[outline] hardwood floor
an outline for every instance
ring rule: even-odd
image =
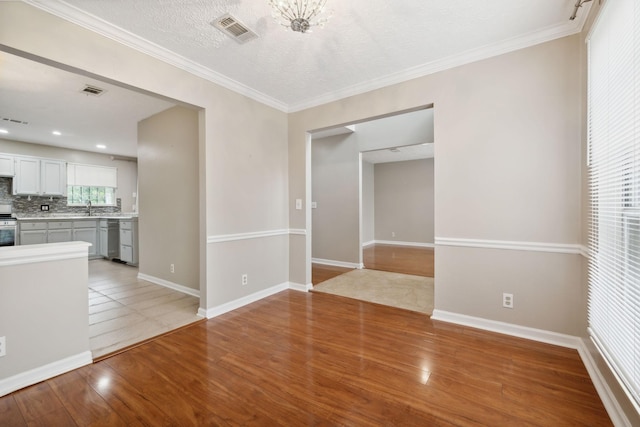
[[[434,277],[434,249],[421,247],[400,246],[379,244],[375,244],[364,248],[363,255],[365,268],[414,275],[430,277]]]
[[[285,291],[205,322],[197,323],[115,356],[0,398],[0,423],[4,426],[85,426],[89,425],[130,426],[196,426],[209,425],[228,426],[251,425],[271,426],[342,425],[365,426],[603,426],[612,425],[577,352],[578,351],[430,320],[425,315],[325,294]]]
[[[365,247],[363,251],[363,255],[365,268],[399,273],[416,275],[428,277],[434,277],[434,249],[428,248],[376,244]],[[312,284],[315,285],[322,282],[352,270],[351,268],[338,267],[318,264],[312,264]]]

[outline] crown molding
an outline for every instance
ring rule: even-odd
[[[112,24],[100,18],[85,12],[63,1],[39,0],[21,0],[26,3],[37,8],[129,47],[183,70],[266,105],[287,113],[289,107],[284,103],[197,63]]]
[[[162,47],[83,11],[63,1],[39,0],[21,0],[26,3],[155,58],[266,105],[286,113],[292,113],[368,92],[485,59],[581,32],[591,9],[591,3],[586,3],[574,21],[554,26],[501,42],[485,46],[411,68],[362,83],[343,88],[339,90],[295,103],[288,104],[249,87]]]
[[[293,113],[339,100],[372,91],[464,65],[518,50],[564,37],[580,33],[586,21],[592,4],[588,3],[583,6],[583,10],[577,18],[564,24],[554,26],[500,42],[484,46],[414,67],[363,83],[347,87],[343,89],[298,103],[290,104],[288,112]]]

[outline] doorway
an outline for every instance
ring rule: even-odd
[[[433,109],[428,108],[375,119],[339,129],[331,129],[327,136],[323,132],[313,133],[310,145],[311,195],[311,260],[312,284],[316,285],[357,269],[378,270],[434,278],[433,195],[434,150],[433,139]]]

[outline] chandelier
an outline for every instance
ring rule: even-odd
[[[290,28],[294,31],[304,33],[308,31],[313,26],[318,26],[322,27],[328,21],[329,17],[318,17],[325,12],[325,5],[327,0],[268,0],[269,5],[273,8],[272,15],[274,19],[284,27]]]

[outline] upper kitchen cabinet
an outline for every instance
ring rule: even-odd
[[[8,155],[4,154],[0,154],[0,177],[13,177],[15,174],[14,160],[15,160],[13,156]]]
[[[41,187],[40,185],[41,194],[45,196],[65,196],[67,187],[66,183],[67,179],[66,164],[64,161],[42,159],[40,162],[41,164]]]
[[[58,160],[43,159],[32,157],[21,157],[15,156],[15,176],[13,180],[13,195],[62,196],[66,195],[66,162]]]

